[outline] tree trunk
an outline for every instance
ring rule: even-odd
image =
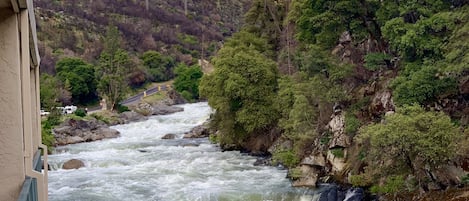
[[[188,5],[187,7],[188,2],[187,1],[189,0],[184,0],[184,9],[186,17],[188,14]]]
[[[148,12],[149,8],[149,0],[145,0],[146,9]]]

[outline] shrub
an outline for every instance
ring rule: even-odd
[[[405,184],[404,177],[400,175],[396,176],[388,176],[390,177],[386,178],[386,181],[384,185],[375,185],[370,188],[370,191],[373,193],[395,193],[403,191],[405,188]]]
[[[273,158],[274,162],[280,163],[289,168],[296,166],[300,161],[300,160],[296,154],[291,150],[282,150],[278,151],[273,154]]]
[[[459,144],[463,136],[456,126],[452,123],[450,117],[441,112],[428,112],[419,106],[416,105],[397,108],[396,113],[385,117],[384,123],[373,124],[365,127],[361,130],[361,134],[357,139],[362,142],[369,140],[370,143],[369,150],[366,160],[373,168],[384,172],[388,171],[396,173],[411,172],[418,171],[414,168],[423,168],[422,163],[435,167],[454,157],[460,147]],[[392,160],[392,163],[387,162]]]
[[[353,114],[349,112],[347,112],[345,116],[345,130],[346,134],[350,135],[354,135],[358,130],[361,125],[361,123],[359,119]]]
[[[368,69],[369,70],[375,71],[387,66],[390,62],[391,56],[387,54],[383,53],[370,53],[365,56],[365,62],[364,67]]]
[[[345,157],[344,150],[343,148],[332,148],[334,149],[330,149],[331,153],[336,157],[339,158],[343,158]]]
[[[117,111],[118,113],[122,113],[128,111],[130,111],[128,107],[124,105],[118,104],[116,110],[117,108]]]
[[[372,183],[372,178],[367,174],[362,174],[358,175],[350,175],[349,178],[349,182],[355,187],[366,187],[371,185]]]
[[[294,168],[289,169],[288,173],[288,177],[292,179],[292,180],[296,180],[301,178],[303,175],[302,170],[300,168],[296,167]]]
[[[78,109],[74,112],[75,115],[81,117],[85,117],[87,113],[84,109],[80,108]]]
[[[467,175],[462,177],[461,179],[461,183],[464,185],[469,185],[469,174],[467,174]]]

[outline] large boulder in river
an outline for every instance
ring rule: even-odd
[[[118,137],[120,133],[117,130],[109,128],[107,125],[95,119],[85,120],[80,120],[68,119],[60,125],[53,130],[56,145],[63,145],[100,140],[108,138],[113,138]]]
[[[85,164],[80,160],[76,159],[72,159],[64,163],[62,168],[65,169],[78,169],[85,166]]]
[[[134,122],[139,121],[145,120],[149,119],[145,116],[144,116],[141,114],[134,111],[127,111],[120,114],[119,113],[119,117],[123,122],[124,123]]]
[[[200,125],[195,127],[190,131],[183,136],[183,138],[200,138],[209,137],[210,133],[209,128],[208,130],[208,125],[204,124],[205,125]]]
[[[165,115],[174,113],[183,111],[184,109],[180,107],[173,106],[169,106],[164,104],[155,104],[157,105],[153,105],[152,114],[153,115]]]
[[[161,139],[175,139],[176,138],[176,134],[170,134],[172,133],[164,135]]]

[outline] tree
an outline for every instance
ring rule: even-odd
[[[56,107],[58,103],[57,104],[59,93],[59,85],[56,78],[48,74],[43,73],[40,77],[40,99],[41,107],[45,109],[49,110],[54,107]]]
[[[107,99],[109,109],[113,110],[117,105],[123,98],[128,87],[126,84],[126,77],[129,73],[129,70],[131,62],[127,52],[119,47],[120,41],[119,31],[118,31],[117,27],[111,26],[107,30],[106,37],[104,40],[105,46],[103,51],[100,56],[99,64],[96,70],[96,74],[99,79],[98,88],[99,93],[100,92],[101,96]]]
[[[182,94],[184,98],[190,101],[195,100],[199,98],[199,87],[200,79],[202,78],[203,74],[199,66],[194,66],[188,67],[184,64],[180,64],[175,70],[176,74],[176,77],[174,81],[174,86],[176,90]]]
[[[91,101],[96,100],[97,96],[96,91],[96,84],[94,68],[92,65],[86,63],[82,60],[78,58],[64,58],[57,62],[56,66],[57,78],[63,83],[69,83],[69,91],[71,92],[74,103],[85,104]]]
[[[278,113],[273,106],[273,101],[276,95],[277,81],[278,75],[275,62],[268,58],[257,49],[262,49],[262,47],[248,41],[257,41],[257,44],[267,44],[259,38],[247,33],[235,34],[219,52],[218,56],[214,60],[215,71],[211,75],[206,75],[202,78],[200,86],[200,92],[202,96],[208,98],[209,105],[216,110],[214,121],[215,126],[221,130],[220,143],[240,145],[245,139],[256,131],[261,132],[274,123],[278,118]]]
[[[458,148],[458,144],[461,140],[463,136],[456,125],[453,124],[448,116],[441,112],[426,111],[418,105],[412,106],[404,106],[397,109],[396,113],[385,117],[384,123],[372,124],[362,128],[358,137],[360,142],[364,142],[369,141],[369,153],[366,159],[372,167],[371,169],[378,170],[377,174],[387,173],[388,174],[398,174],[421,171],[428,165],[431,169],[439,165],[454,157]]]
[[[173,78],[174,72],[173,74],[173,69],[175,65],[175,61],[172,57],[168,56],[165,56],[158,52],[154,51],[148,51],[143,54],[141,58],[150,75],[151,75],[151,80],[157,82],[166,81],[172,78]]]

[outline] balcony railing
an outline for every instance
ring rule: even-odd
[[[26,176],[26,178],[23,184],[23,186],[19,196],[18,201],[38,201],[38,194],[37,179],[35,178],[30,177]],[[41,155],[40,151],[37,151],[34,156],[33,161],[34,170],[40,172],[42,171],[42,164]]]

